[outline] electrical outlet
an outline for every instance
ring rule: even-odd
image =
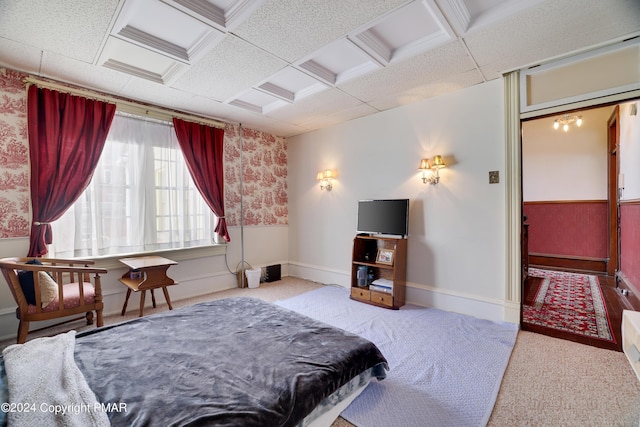
[[[489,183],[491,184],[495,184],[499,183],[499,171],[489,171]]]

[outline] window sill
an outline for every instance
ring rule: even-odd
[[[171,249],[128,254],[112,255],[102,257],[88,258],[82,258],[95,261],[95,266],[99,268],[111,269],[126,268],[119,260],[123,258],[133,257],[154,256],[160,256],[165,257],[174,261],[181,261],[212,256],[222,255],[226,254],[227,244],[214,244],[209,246],[202,246],[190,248],[175,249]]]

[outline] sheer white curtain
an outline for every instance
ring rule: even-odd
[[[105,147],[89,187],[68,211],[57,221],[52,224],[54,241],[50,248],[51,257],[85,257],[135,253],[165,249],[207,245],[212,243],[213,214],[200,195],[190,176],[178,144],[172,124],[118,113],[113,121]]]

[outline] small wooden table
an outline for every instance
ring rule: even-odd
[[[121,315],[125,315],[128,300],[132,291],[136,292],[142,291],[140,299],[139,317],[143,317],[143,312],[146,290],[150,290],[154,309],[156,305],[154,289],[158,288],[162,288],[167,303],[170,311],[172,308],[167,286],[178,284],[175,281],[167,276],[167,271],[170,266],[177,264],[177,262],[158,256],[146,256],[144,257],[137,257],[120,259],[119,261],[129,267],[129,271],[120,278],[119,281],[128,287],[126,296]]]

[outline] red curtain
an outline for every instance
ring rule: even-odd
[[[223,180],[223,148],[224,130],[196,123],[188,122],[174,117],[173,122],[177,137],[191,176],[204,199],[214,213],[219,218],[214,231],[224,238],[226,242],[230,241],[224,213]]]
[[[115,105],[71,95],[47,89],[41,89],[32,84],[28,91],[28,128],[31,170],[31,195],[33,215],[28,256],[42,256],[48,252],[46,245],[52,243],[52,236],[50,223],[58,219],[77,199],[89,184],[101,153],[116,109]]]

